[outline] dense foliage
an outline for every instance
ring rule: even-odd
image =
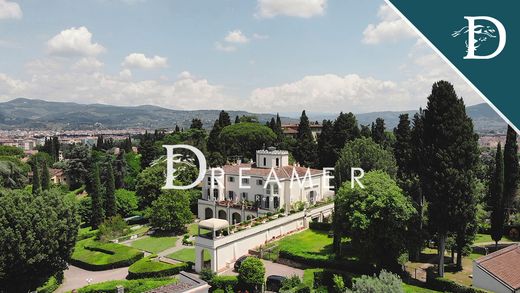
[[[239,269],[238,279],[239,285],[242,288],[251,292],[260,292],[264,283],[265,275],[265,268],[261,260],[255,257],[248,257],[242,263]]]
[[[23,292],[36,288],[52,276],[66,268],[76,240],[79,223],[75,204],[66,198],[61,191],[53,189],[34,196],[26,191],[16,191],[0,190],[0,291],[11,292]]]

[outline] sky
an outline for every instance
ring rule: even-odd
[[[170,0],[101,0],[81,1],[59,0],[0,0],[0,102],[20,97],[58,101],[134,106],[147,104],[182,110],[208,109],[245,110],[253,112],[297,113],[304,110],[314,113],[393,111],[423,108],[434,81],[444,79],[453,83],[458,94],[463,97],[467,105],[482,103],[482,99],[381,0],[366,1],[352,0],[201,0],[184,1]]]

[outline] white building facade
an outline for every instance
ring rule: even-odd
[[[264,215],[282,210],[288,211],[296,204],[309,206],[332,197],[333,193],[329,184],[330,175],[328,175],[329,169],[320,170],[290,165],[288,151],[271,148],[267,150],[257,150],[256,155],[256,163],[238,163],[224,166],[220,169],[208,170],[202,184],[202,198],[198,203],[198,215],[200,219],[218,218],[226,220],[230,223],[234,224]]]

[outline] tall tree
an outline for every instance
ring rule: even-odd
[[[323,168],[326,167],[333,167],[336,162],[336,158],[334,146],[335,135],[334,131],[334,127],[332,121],[328,120],[324,120],[322,123],[322,130],[318,138],[318,148],[319,166]]]
[[[240,119],[241,118],[237,115],[235,119],[235,122],[233,123],[237,124],[241,122]]]
[[[127,172],[127,163],[125,157],[126,151],[124,150],[120,150],[119,154],[117,155],[115,160],[114,161],[114,169],[115,187],[116,189],[120,189],[125,187],[125,183],[124,180],[126,176]]]
[[[39,162],[35,161],[31,166],[33,175],[32,180],[32,193],[35,195],[37,195],[41,193],[41,181],[39,173],[39,167],[38,169]]]
[[[91,218],[91,225],[93,229],[97,229],[103,221],[104,217],[103,202],[100,179],[99,168],[97,164],[93,164],[91,172],[92,178],[92,191],[90,195],[92,204],[91,211],[92,211]]]
[[[115,193],[115,181],[114,174],[111,162],[110,161],[105,164],[106,168],[105,173],[106,173],[106,177],[104,181],[104,188],[105,194],[103,202],[104,202],[104,208],[106,217],[109,218],[115,216],[117,212]]]
[[[380,118],[377,118],[372,131],[372,139],[378,144],[385,146],[386,141],[386,137],[385,133],[386,129],[384,119]]]
[[[141,139],[139,147],[139,153],[141,154],[141,158],[140,162],[141,166],[141,169],[144,169],[151,165],[151,164],[155,158],[156,153],[156,149],[155,149],[153,137],[147,132],[145,132]]]
[[[229,114],[223,110],[219,113],[219,117],[218,120],[220,124],[221,128],[231,125],[231,120]]]
[[[98,135],[96,145],[96,149],[99,150],[105,150],[105,146],[104,142],[105,142],[103,135]]]
[[[223,128],[219,119],[217,119],[214,124],[212,129],[209,134],[207,145],[208,150],[210,153],[215,152],[220,152],[222,151],[222,147],[220,138],[220,134]]]
[[[437,234],[439,247],[439,275],[444,277],[444,253],[446,246],[446,240],[449,233],[455,233],[462,225],[460,221],[465,220],[464,213],[467,213],[465,203],[474,201],[473,185],[474,175],[479,156],[477,140],[478,136],[474,133],[472,120],[466,115],[464,101],[458,98],[453,86],[449,82],[440,81],[433,84],[424,115],[423,150],[421,158],[421,181],[422,189],[429,203],[428,208],[430,229]]]
[[[296,149],[294,151],[294,157],[301,165],[310,167],[315,165],[317,161],[317,146],[311,131],[309,120],[304,109],[300,118],[300,122],[298,126],[297,135],[296,137],[297,143]]]
[[[194,118],[194,120],[193,118],[190,126],[190,129],[201,129],[202,131],[203,127],[203,124],[201,120],[202,119],[196,118]]]
[[[334,122],[334,132],[335,158],[335,162],[338,158],[340,152],[347,143],[355,139],[360,137],[360,134],[356,118],[354,114],[350,112],[346,113],[341,112]]]
[[[44,190],[44,191],[49,189],[50,187],[50,177],[49,170],[47,166],[47,162],[46,160],[42,160],[41,163],[42,174],[41,175],[41,189]]]
[[[510,126],[508,126],[505,146],[504,147],[504,188],[505,208],[510,209],[516,195],[517,190],[520,177],[519,164],[518,154],[517,135],[516,131]]]
[[[490,201],[492,210],[491,211],[491,236],[495,243],[495,247],[499,246],[498,245],[498,241],[500,241],[503,235],[503,231],[505,219],[505,207],[506,199],[504,195],[504,160],[502,151],[500,142],[497,147],[495,159],[495,171],[492,180],[489,185],[490,187]]]
[[[371,135],[371,128],[367,125],[360,125],[360,136],[363,137],[371,137],[372,133]]]

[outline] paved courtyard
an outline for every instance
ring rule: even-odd
[[[78,289],[87,285],[87,279],[92,279],[91,284],[99,283],[111,280],[121,280],[125,279],[128,273],[128,267],[114,269],[110,270],[100,271],[89,271],[73,266],[69,265],[68,269],[64,271],[64,281],[62,285],[58,288],[56,292],[59,293],[70,291],[73,289]]]

